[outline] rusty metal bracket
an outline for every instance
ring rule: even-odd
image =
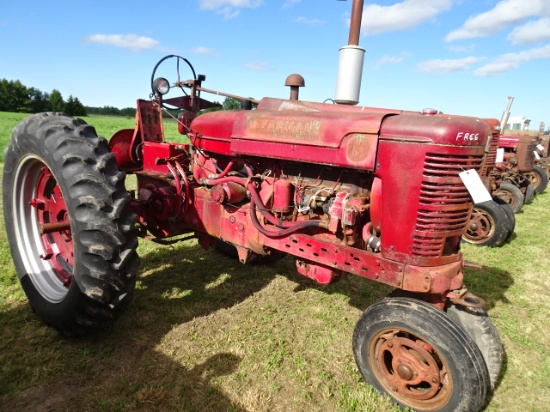
[[[451,291],[447,293],[446,297],[454,304],[466,307],[473,308],[485,308],[486,305],[484,300],[470,292],[465,288],[463,288],[456,290]]]

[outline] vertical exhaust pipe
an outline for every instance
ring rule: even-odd
[[[514,97],[508,96],[508,103],[507,107],[503,113],[501,118],[500,129],[500,133],[504,133],[505,130],[510,116],[511,111],[510,111],[512,104],[514,100]]]
[[[353,0],[348,45],[341,48],[339,52],[339,62],[336,89],[335,98],[335,102],[339,104],[355,105],[358,104],[361,84],[363,65],[365,50],[359,46],[359,42],[361,23],[363,11],[363,0]]]

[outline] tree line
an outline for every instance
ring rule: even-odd
[[[49,111],[64,112],[72,116],[86,116],[91,114],[100,115],[128,116],[133,117],[136,113],[136,109],[131,107],[120,109],[111,106],[97,107],[84,106],[77,97],[70,95],[66,101],[57,89],[52,90],[50,93],[44,92],[36,88],[23,85],[19,80],[9,80],[2,78],[0,81],[0,111],[10,112],[33,113],[37,113]],[[226,97],[221,106],[201,111],[201,113],[210,111],[240,109],[241,105],[241,101],[233,98]],[[177,115],[177,111],[171,111],[173,115]]]
[[[119,109],[115,107],[105,106],[101,108],[84,106],[78,98],[71,95],[65,100],[59,90],[55,89],[48,93],[40,90],[34,87],[27,87],[18,80],[9,80],[2,78],[0,81],[0,111],[11,112],[36,113],[49,111],[64,112],[72,116],[86,116],[89,114],[131,116],[135,116],[135,108],[131,108]]]

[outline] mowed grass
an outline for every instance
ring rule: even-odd
[[[139,250],[142,260],[134,300],[123,316],[107,329],[86,338],[66,339],[41,323],[33,314],[19,285],[9,252],[4,227],[1,221],[0,230],[0,411],[51,410],[74,411],[397,411],[396,406],[363,383],[352,356],[351,337],[357,319],[368,306],[380,300],[392,290],[388,287],[350,275],[335,284],[323,287],[297,274],[291,256],[271,265],[245,265],[212,251],[204,251],[193,240],[167,247],[141,241]],[[487,411],[545,411],[550,403],[550,298],[550,228],[550,195],[548,191],[538,196],[517,215],[516,235],[499,249],[463,247],[466,259],[483,265],[482,269],[466,269],[465,281],[472,292],[484,298],[490,315],[500,332],[506,353],[504,373]],[[0,145],[4,127],[0,116]],[[99,127],[95,124],[99,134],[110,136]]]
[[[89,124],[95,127],[97,134],[108,139],[114,135],[118,130],[125,129],[134,129],[135,125],[135,117],[130,117],[106,116],[93,115],[80,117]],[[11,137],[13,127],[30,115],[23,113],[0,112],[0,163],[2,163],[4,158],[4,150],[8,143]],[[187,142],[187,138],[178,133],[175,120],[168,118],[164,118],[164,129],[167,140],[182,142]]]

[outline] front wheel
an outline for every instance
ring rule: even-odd
[[[511,183],[507,182],[502,182],[499,186],[496,191],[494,191],[493,195],[498,197],[506,202],[510,206],[514,213],[518,213],[521,209],[525,201],[525,197],[519,188],[515,185]]]
[[[516,223],[515,216],[514,212],[508,203],[499,197],[497,196],[493,196],[493,201],[499,205],[504,212],[508,218],[510,222],[510,231],[508,235],[506,240],[507,240],[511,237],[515,230]]]
[[[497,247],[502,245],[509,237],[513,230],[512,223],[505,211],[499,204],[492,200],[486,202],[475,204],[468,224],[462,236],[463,241],[479,246]]]
[[[482,355],[475,343],[446,313],[420,300],[402,297],[386,299],[368,308],[361,317],[355,329],[353,337],[353,351],[359,369],[364,379],[378,390],[388,395],[402,407],[406,407],[419,411],[450,411],[477,412],[483,407],[489,386],[489,377]]]
[[[543,192],[547,188],[548,182],[548,176],[545,170],[541,166],[535,165],[532,172],[529,175],[529,179],[534,190],[535,194],[539,194]]]
[[[528,204],[531,203],[534,198],[535,194],[535,191],[533,186],[527,178],[520,188],[524,196],[524,204]]]
[[[504,350],[497,330],[484,309],[480,308],[470,308],[449,304],[446,311],[450,318],[458,324],[470,337],[474,341],[481,352],[489,373],[490,385],[492,391],[496,386],[502,369],[504,354]]]
[[[84,122],[61,113],[42,113],[28,118],[14,128],[12,138],[6,152],[3,181],[4,217],[12,256],[19,278],[33,310],[47,324],[67,335],[81,334],[115,317],[132,297],[138,260],[136,252],[137,242],[133,227],[135,217],[129,210],[129,195],[124,186],[124,174],[116,168],[114,156],[109,152],[106,140],[97,136],[94,128]]]

